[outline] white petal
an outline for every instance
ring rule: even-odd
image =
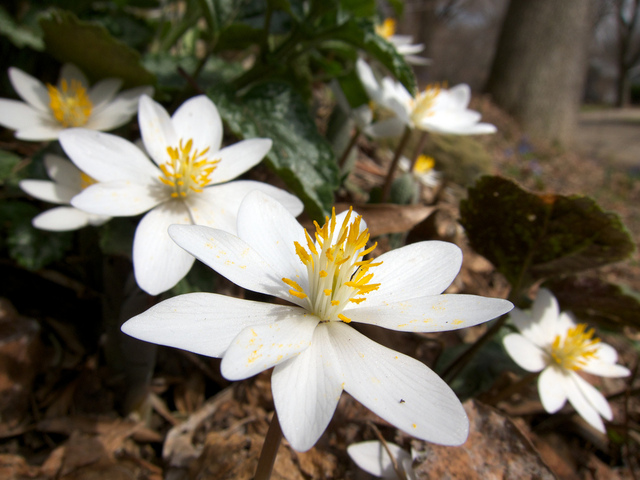
[[[146,150],[156,164],[160,165],[166,162],[169,158],[167,151],[168,147],[178,148],[180,139],[168,113],[160,104],[152,100],[149,96],[143,95],[139,101],[138,118],[141,135]],[[184,139],[185,144],[188,139]]]
[[[613,378],[625,377],[630,375],[630,370],[622,365],[608,363],[595,360],[591,360],[583,367],[580,369],[588,373],[599,376]]]
[[[66,130],[60,134],[60,143],[69,157],[79,169],[98,181],[103,182],[118,180],[131,180],[137,183],[159,183],[158,178],[161,173],[136,145],[118,136],[91,130],[74,128]]]
[[[206,293],[192,293],[171,298],[158,304],[141,314],[125,322],[122,327],[123,332],[141,340],[182,349],[212,357],[221,357],[235,337],[246,327],[264,325],[275,321],[279,318],[290,314],[291,307],[282,306],[240,299],[222,295]]]
[[[108,78],[98,82],[90,88],[88,94],[92,104],[92,111],[94,112],[104,107],[116,94],[122,85],[123,81],[117,78]]]
[[[548,413],[555,413],[563,407],[567,400],[568,386],[571,382],[569,378],[564,374],[562,370],[554,366],[550,366],[543,371],[538,378],[538,390],[541,402],[543,406]]]
[[[72,207],[67,206],[63,206],[50,209],[34,217],[32,221],[34,227],[42,230],[53,231],[70,231],[79,229],[88,225],[88,214]]]
[[[370,271],[373,275],[372,283],[380,283],[379,289],[368,294],[366,302],[368,307],[385,305],[389,302],[395,302],[430,295],[436,295],[442,293],[451,283],[459,272],[462,260],[462,254],[460,249],[452,243],[437,241],[427,241],[411,244],[385,253],[374,260],[375,263],[382,262],[379,266],[373,267]]]
[[[93,184],[71,199],[71,204],[75,207],[94,214],[112,216],[134,216],[145,212],[164,201],[153,186],[136,184],[126,181],[112,181],[108,182]]]
[[[209,98],[204,95],[199,95],[184,102],[176,111],[172,117],[172,121],[178,138],[183,140],[186,144],[189,138],[193,140],[193,147],[201,152],[208,148],[208,158],[214,157],[218,159],[219,153],[216,153],[220,148],[223,130],[221,118],[214,103]]]
[[[239,286],[256,292],[279,296],[289,296],[288,289],[274,270],[251,246],[239,238],[224,231],[197,225],[186,226],[172,225],[168,230],[171,237],[178,245],[220,274]]]
[[[362,59],[358,59],[356,63],[356,68],[358,76],[370,99],[371,99],[378,103],[382,100],[381,88],[370,66]]]
[[[234,338],[224,355],[221,364],[221,372],[224,377],[230,380],[241,380],[250,377],[270,368],[299,354],[310,346],[314,331],[319,322],[319,318],[306,314],[305,310],[292,308],[289,315],[269,324],[253,326],[244,329]]]
[[[191,194],[186,200],[195,224],[204,225],[226,231],[233,234],[237,234],[237,220],[238,212],[241,202],[249,192],[256,190],[262,191],[280,202],[291,214],[296,216],[302,212],[303,204],[298,198],[285,191],[265,183],[253,181],[234,181],[224,184],[207,187],[199,194]]]
[[[571,377],[576,384],[580,391],[590,404],[601,416],[610,421],[613,417],[613,413],[609,404],[605,397],[592,385],[575,372],[571,372]],[[571,398],[569,398],[570,402]]]
[[[148,86],[138,87],[124,91],[119,94],[108,103],[93,111],[85,127],[96,130],[111,130],[119,127],[130,121],[133,116],[136,112],[138,107],[138,101],[141,95],[153,95],[153,88]]]
[[[573,372],[569,372],[571,377],[566,383],[567,395],[569,401],[579,415],[588,423],[600,432],[605,433],[606,431],[603,421],[597,409],[591,402],[598,393],[593,387],[589,385],[589,389],[583,384],[578,383],[583,379],[578,380],[579,377]],[[601,401],[596,400],[596,403],[601,407]],[[602,399],[606,404],[606,399]]]
[[[18,95],[30,105],[41,112],[50,112],[50,98],[47,90],[44,84],[34,77],[15,67],[9,67],[8,74],[11,82]]]
[[[195,258],[175,244],[169,236],[167,229],[171,224],[190,224],[191,220],[187,210],[183,203],[179,201],[172,201],[159,205],[144,216],[138,225],[134,238],[133,247],[133,260],[135,277],[140,288],[152,295],[157,295],[175,286],[190,270]]]
[[[20,181],[19,185],[22,190],[37,199],[57,204],[69,204],[71,200],[77,192],[63,186],[50,181],[42,180],[33,180],[29,179]]]
[[[436,374],[419,361],[375,343],[344,323],[330,321],[329,325],[331,340],[344,368],[345,382],[344,389],[369,409],[398,428],[417,438],[435,443],[446,445],[459,445],[465,442],[468,434],[469,423],[465,412],[459,400],[447,384]]]
[[[246,196],[240,207],[238,214],[238,236],[247,242],[272,268],[278,279],[288,278],[299,283],[304,289],[308,289],[308,278],[306,268],[295,252],[295,240],[302,245],[307,244],[304,234],[304,230],[291,214],[278,202],[270,196],[258,191],[253,191]],[[291,297],[288,293],[288,286],[283,290],[284,296],[279,296],[301,305],[299,300]]]
[[[597,346],[596,353],[597,358],[600,362],[611,363],[611,364],[616,363],[618,359],[618,355],[616,349],[610,345],[603,342],[599,342]]]
[[[329,332],[324,324],[316,326],[311,346],[292,359],[277,365],[274,369],[271,380],[274,403],[284,435],[295,450],[306,451],[314,445],[323,433],[332,418],[342,392],[343,375],[341,365],[329,339]]]
[[[64,186],[77,193],[82,189],[81,178],[81,173],[77,167],[69,160],[60,156],[52,154],[46,154],[44,157],[44,161],[48,176],[57,184]]]
[[[503,344],[507,352],[514,361],[523,369],[532,372],[537,372],[542,370],[547,366],[546,354],[528,338],[516,333],[512,333],[506,335],[503,339]]]
[[[547,332],[543,330],[540,324],[534,321],[530,312],[514,308],[509,314],[509,320],[522,334],[525,337],[540,348],[546,348],[554,341],[554,335],[552,331]]]
[[[413,54],[422,52],[424,49],[424,44],[414,44],[410,45],[405,45],[397,46],[397,52],[404,56],[411,55]]]
[[[401,465],[405,459],[411,462],[411,458],[410,454],[396,444],[389,442],[386,443],[387,448],[379,441],[372,440],[349,445],[347,448],[347,453],[356,464],[361,469],[375,476],[385,479],[398,479],[390,457],[386,450],[388,449],[399,465]]]
[[[473,326],[495,318],[507,312],[512,308],[512,304],[506,300],[472,295],[450,294],[418,297],[404,300],[394,301],[374,307],[369,307],[366,300],[358,305],[349,305],[344,309],[345,314],[355,322],[377,325],[392,330],[418,332],[434,332],[454,330]]]
[[[23,102],[9,99],[0,99],[0,125],[13,130],[22,131],[27,137],[31,136],[35,138],[38,134],[45,139],[56,139],[62,128],[61,124],[57,123],[50,114],[46,112],[42,112]]]
[[[471,99],[471,90],[468,84],[459,84],[449,89],[447,92],[449,99],[453,108],[466,109]]]
[[[212,156],[220,160],[212,176],[214,183],[222,183],[237,177],[259,163],[271,148],[273,142],[269,139],[257,138],[244,140],[224,148]]]

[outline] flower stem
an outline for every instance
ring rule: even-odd
[[[411,128],[407,126],[401,139],[397,147],[395,152],[394,157],[390,166],[382,188],[382,194],[381,198],[382,202],[386,202],[389,195],[394,174],[396,169],[403,150],[410,138],[411,132]]]
[[[341,169],[343,168],[349,155],[353,148],[356,144],[361,132],[359,128],[355,126],[355,130],[348,144],[340,158],[338,164]]]
[[[518,392],[534,380],[539,376],[540,372],[531,372],[512,384],[500,391],[486,402],[490,405],[497,405],[500,401],[505,400],[509,398],[514,394]]]
[[[278,419],[277,412],[274,412],[263,446],[256,470],[254,480],[269,480],[271,476],[272,471],[283,434]]]
[[[412,157],[409,171],[412,172],[414,171],[415,165],[428,139],[429,133],[428,131],[423,131],[416,147],[414,150]]]

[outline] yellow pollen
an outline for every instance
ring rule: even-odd
[[[61,79],[60,89],[48,83],[47,88],[50,101],[49,105],[56,120],[66,128],[73,127],[81,127],[86,124],[91,114],[93,105],[88,95],[86,90],[78,80],[72,79],[69,84],[66,79]]]
[[[385,39],[390,39],[388,38],[395,34],[396,28],[396,21],[392,18],[386,18],[382,25],[376,25],[375,30],[376,34],[377,34]]]
[[[591,358],[595,358],[600,340],[594,337],[594,329],[587,330],[588,326],[585,324],[579,324],[568,330],[564,338],[559,335],[556,336],[551,346],[550,356],[555,363],[563,368],[574,370],[579,370],[583,368]]]
[[[92,185],[96,183],[97,183],[97,181],[85,173],[80,171],[81,189],[83,190]]]
[[[189,139],[185,144],[181,138],[178,147],[167,147],[167,151],[169,159],[160,166],[163,175],[159,177],[160,181],[164,184],[172,188],[171,196],[174,198],[184,198],[191,192],[200,193],[211,181],[211,176],[220,160],[216,159],[211,160],[206,157],[210,147],[206,148],[201,152],[193,148],[193,140]]]
[[[327,216],[322,226],[315,222],[315,231],[313,236],[305,230],[306,246],[294,241],[295,252],[307,271],[308,279],[304,288],[291,279],[283,278],[283,282],[290,287],[289,293],[296,298],[306,300],[302,303],[297,302],[323,321],[341,321],[348,323],[352,320],[343,314],[343,310],[350,304],[359,304],[366,300],[365,295],[379,288],[380,284],[372,283],[373,275],[371,269],[382,262],[372,263],[372,260],[363,258],[374,250],[376,245],[367,248],[369,237],[368,229],[364,228],[362,216],[354,216],[352,207],[343,216],[339,225],[334,208],[331,215]]]
[[[424,174],[428,172],[433,169],[435,165],[435,161],[432,157],[421,154],[416,161],[414,167],[414,172],[420,174]]]

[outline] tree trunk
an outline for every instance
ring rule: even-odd
[[[504,21],[486,90],[498,105],[514,116],[531,136],[542,140],[567,144],[572,140],[583,92],[583,86],[586,75],[587,55],[592,22],[592,2],[585,0],[511,0]]]

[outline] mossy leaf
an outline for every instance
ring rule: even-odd
[[[562,310],[571,311],[581,321],[597,324],[606,328],[620,330],[625,326],[640,328],[640,294],[594,277],[586,276],[571,276],[546,282],[544,286],[552,291],[558,300]]]
[[[573,273],[627,259],[636,247],[618,216],[602,210],[593,199],[583,196],[539,195],[525,191],[512,181],[497,176],[484,176],[469,191],[468,198],[460,204],[461,223],[466,231],[472,247],[492,262],[500,272],[504,274],[514,288],[523,289],[538,280]]]

